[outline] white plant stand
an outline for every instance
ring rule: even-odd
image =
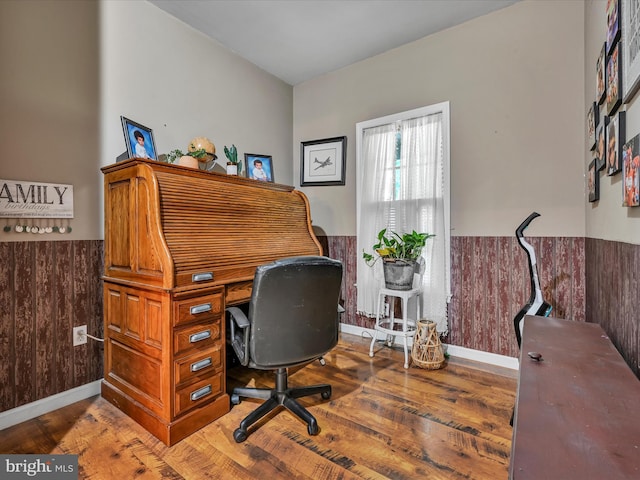
[[[420,318],[421,308],[421,304],[422,288],[414,288],[410,290],[396,290],[385,288],[379,290],[375,329],[375,334],[372,339],[369,353],[370,357],[374,357],[374,345],[378,338],[378,333],[386,334],[386,344],[390,347],[393,343],[396,336],[401,336],[403,339],[405,360],[404,365],[405,370],[409,365],[408,338],[414,336],[416,332],[416,320],[408,317],[408,304],[410,299],[415,297],[417,302],[416,318]],[[395,318],[394,312],[395,302],[397,298],[401,300],[402,304],[402,318]],[[383,310],[383,304],[385,296],[390,297],[389,316],[385,318]]]

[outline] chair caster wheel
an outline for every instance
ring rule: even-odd
[[[308,424],[307,428],[309,435],[310,435],[314,436],[318,434],[319,430],[319,429],[318,425],[314,423],[315,424]]]
[[[234,431],[233,436],[236,443],[240,443],[244,442],[247,438],[247,432],[239,428]]]
[[[321,397],[325,400],[329,399],[331,396],[331,390],[329,390],[321,393]]]
[[[230,400],[233,405],[237,405],[241,403],[239,395],[235,394],[232,394],[230,398]]]

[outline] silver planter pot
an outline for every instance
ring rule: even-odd
[[[383,269],[386,288],[394,290],[410,290],[413,285],[413,280],[417,262],[410,260],[383,260]]]

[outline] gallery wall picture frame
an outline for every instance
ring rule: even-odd
[[[620,39],[622,62],[622,82],[623,92],[622,97],[625,104],[630,102],[640,87],[640,0],[622,0],[621,5],[621,41]]]
[[[599,110],[597,102],[592,102],[587,114],[587,137],[589,146],[589,150],[594,151],[596,144],[596,129],[598,124],[599,116]]]
[[[623,199],[622,206],[635,207],[640,206],[640,135],[637,135],[623,145],[622,163],[623,181]]]
[[[606,12],[607,16],[607,37],[606,35],[607,53],[610,54],[621,36],[621,29],[620,25],[621,21],[621,9],[620,0],[607,0]]]
[[[272,156],[268,155],[259,154],[245,153],[245,169],[247,177],[254,180],[274,183],[274,171],[273,167]]]
[[[301,186],[314,186],[345,185],[346,147],[347,136],[336,137],[310,141],[301,142]]]
[[[596,63],[596,101],[599,105],[603,103],[605,99],[606,93],[606,43],[604,43],[602,47],[601,51]]]
[[[596,130],[596,147],[594,153],[594,158],[596,161],[596,166],[598,171],[605,169],[606,157],[606,150],[607,140],[606,138],[608,121],[608,117],[605,116],[599,124]]]
[[[121,120],[127,151],[128,157],[157,159],[157,152],[153,135],[152,129],[125,117],[121,115]]]
[[[611,117],[622,103],[622,90],[620,70],[621,66],[620,57],[620,50],[619,45],[616,45],[613,50],[607,61],[607,74],[606,87],[607,91],[606,98],[606,110],[608,115]]]
[[[625,140],[625,131],[626,127],[625,122],[625,111],[619,111],[616,115],[610,118],[607,128],[607,142],[606,165],[606,172],[608,176],[612,176],[622,171],[622,151]]]
[[[599,176],[596,159],[594,159],[589,163],[588,174],[588,180],[587,184],[588,196],[588,201],[593,203],[599,201]]]

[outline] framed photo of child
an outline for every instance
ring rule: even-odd
[[[608,60],[606,68],[607,77],[606,82],[606,110],[608,115],[613,115],[622,102],[622,90],[620,70],[621,63],[620,58],[620,50],[618,45],[616,44]]]
[[[595,158],[590,163],[588,170],[588,201],[592,203],[599,200],[599,175],[597,166]]]
[[[274,173],[272,161],[272,156],[259,154],[245,153],[245,169],[247,177],[254,180],[266,182],[274,182]]]
[[[607,139],[606,138],[607,132],[607,128],[609,121],[609,117],[604,117],[602,121],[599,124],[596,130],[596,147],[594,152],[594,156],[596,161],[596,167],[599,171],[604,169],[606,164]]]
[[[128,156],[131,158],[143,158],[156,160],[157,156],[155,143],[151,129],[129,119],[121,115],[121,120]]]
[[[608,177],[619,173],[622,169],[622,148],[625,142],[625,112],[621,110],[618,114],[610,118],[607,128],[607,141],[606,164],[606,170]]]
[[[640,141],[640,136],[636,135],[631,140],[624,144],[622,157],[623,177],[623,206],[632,207],[640,206],[640,151],[639,147]]]
[[[607,33],[606,38],[607,52],[610,54],[619,39],[621,35],[621,30],[620,26],[621,22],[621,8],[620,0],[607,0],[606,10],[607,14]]]
[[[596,100],[599,105],[603,103],[605,99],[606,93],[606,68],[607,64],[606,57],[606,42],[603,45],[596,63]]]
[[[592,102],[592,105],[589,109],[587,116],[587,135],[589,147],[591,151],[595,150],[596,144],[596,129],[598,125],[599,117],[599,111],[597,102]]]

